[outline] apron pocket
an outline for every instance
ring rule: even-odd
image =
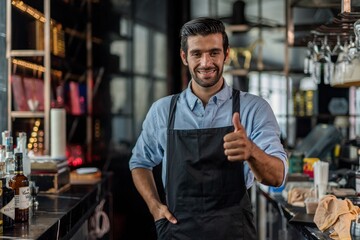
[[[165,218],[158,219],[160,220],[155,221],[155,225],[158,238],[158,240],[166,240],[170,239],[169,236],[169,226],[170,222]]]

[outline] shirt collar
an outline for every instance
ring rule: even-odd
[[[219,106],[224,102],[232,97],[232,89],[224,80],[224,84],[222,89],[213,96],[210,98],[210,102],[213,98],[214,100],[216,105]],[[199,99],[192,91],[191,88],[191,80],[188,84],[188,85],[185,92],[185,99],[190,109],[193,111]]]

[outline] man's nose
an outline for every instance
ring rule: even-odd
[[[206,53],[204,53],[201,58],[201,64],[202,66],[206,66],[210,64],[211,63],[211,59],[210,54]]]

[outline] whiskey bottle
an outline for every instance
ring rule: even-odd
[[[22,153],[16,153],[15,156],[15,162],[14,175],[9,183],[9,185],[14,191],[15,189],[15,222],[28,222],[29,218],[29,214],[30,192],[29,183],[28,179],[23,173],[23,164]]]
[[[0,209],[0,211],[3,217],[3,228],[5,229],[14,227],[15,219],[15,205],[14,190],[8,187],[7,184],[5,169],[5,162],[0,162],[0,181],[2,185],[2,206]]]

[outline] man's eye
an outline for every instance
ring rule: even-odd
[[[217,51],[213,51],[212,53],[211,51],[211,56],[216,56],[221,52]]]
[[[196,52],[191,55],[195,57],[200,57],[201,55],[202,54]]]

